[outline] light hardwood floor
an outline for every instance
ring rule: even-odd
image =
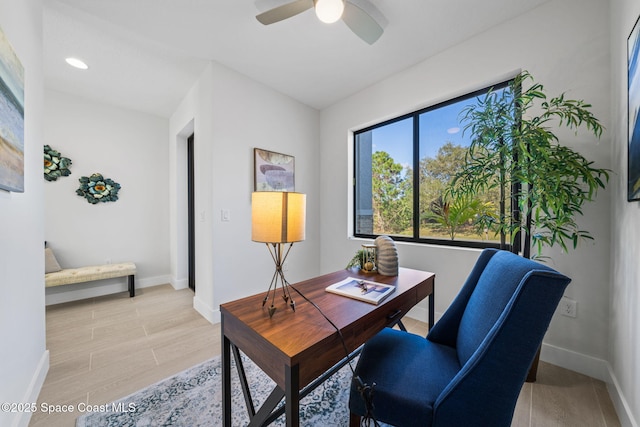
[[[44,403],[48,405],[71,405],[76,409],[79,403],[94,405],[111,402],[219,354],[221,349],[219,325],[211,325],[193,309],[193,293],[188,289],[176,291],[169,285],[139,289],[135,298],[129,298],[127,292],[118,294],[46,307],[47,345],[50,352],[50,368],[38,401],[38,409]],[[591,427],[620,426],[603,382],[549,364],[540,363],[537,383],[525,383],[519,398],[512,426],[519,427],[570,426]],[[49,414],[38,412],[32,417],[30,427],[75,426],[75,419],[80,415],[77,411],[73,413],[56,412]],[[424,335],[427,324],[406,318],[405,324],[410,331]]]

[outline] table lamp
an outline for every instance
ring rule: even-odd
[[[266,192],[253,192],[252,197],[252,241],[266,243],[276,267],[268,290],[262,303],[263,308],[271,296],[271,304],[268,310],[270,318],[276,312],[275,298],[279,281],[282,289],[282,297],[295,312],[295,303],[291,296],[289,286],[284,276],[283,267],[293,243],[305,240],[305,228],[306,194],[291,192]]]

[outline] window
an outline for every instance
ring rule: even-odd
[[[450,201],[445,192],[455,174],[463,167],[472,136],[465,130],[461,114],[468,106],[476,104],[479,98],[490,90],[497,91],[509,91],[509,81],[469,94],[354,132],[355,167],[354,172],[354,224],[356,237],[373,237],[383,234],[393,236],[394,240],[476,247],[499,247],[500,237],[486,228],[486,221],[504,214],[504,208],[498,204],[499,196],[489,191],[472,199]]]

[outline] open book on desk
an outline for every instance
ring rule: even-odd
[[[336,294],[352,298],[377,305],[395,291],[395,286],[349,277],[339,282],[331,285],[326,288],[326,291]]]

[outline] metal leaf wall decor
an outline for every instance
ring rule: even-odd
[[[101,202],[114,202],[118,200],[118,192],[121,187],[121,185],[108,178],[104,178],[102,174],[95,173],[88,177],[84,176],[79,178],[80,186],[76,191],[77,195],[85,198],[89,203],[94,204]]]
[[[57,151],[53,149],[48,145],[44,145],[44,178],[48,181],[55,181],[62,176],[69,176],[71,173],[69,167],[72,163],[71,159],[64,157]]]

